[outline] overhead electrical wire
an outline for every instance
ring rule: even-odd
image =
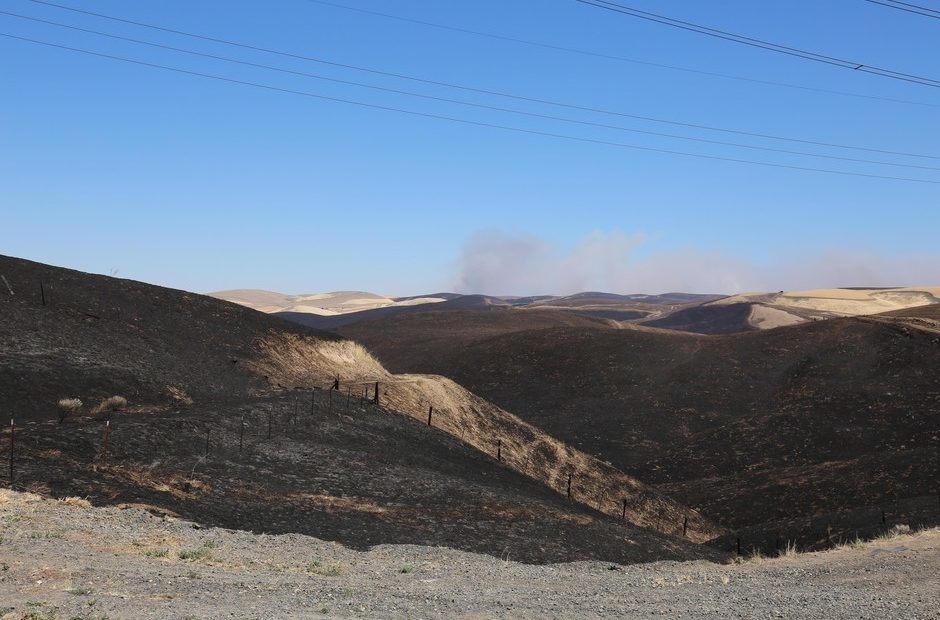
[[[556,101],[429,79],[356,65],[332,61],[307,55],[298,54],[166,27],[72,7],[43,0],[27,0],[33,3],[55,7],[108,20],[224,45],[347,69],[420,83],[465,91],[569,109],[684,127],[787,142],[899,156],[940,160],[940,156],[858,146],[783,136],[672,120]]]
[[[799,90],[901,104],[934,107],[940,107],[938,104],[836,90],[756,78],[698,69],[676,65],[641,60],[623,56],[564,46],[464,28],[362,8],[325,0],[306,0],[307,2],[378,17],[455,32],[562,52],[617,61],[725,79]]]
[[[857,177],[940,185],[940,180],[923,179],[819,168],[688,152],[645,146],[524,128],[494,123],[478,121],[343,98],[269,85],[251,81],[232,78],[119,56],[1,32],[0,36],[11,39],[107,59],[228,83],[252,87],[260,89],[356,106],[360,107],[452,122],[470,126],[484,127],[531,135],[535,135],[583,143],[603,145],[633,150],[760,166],[767,167]]]
[[[508,113],[548,120],[674,139],[786,154],[860,163],[936,171],[940,171],[940,167],[936,167],[856,158],[744,144],[645,130],[508,108],[412,92],[353,81],[334,78],[322,75],[225,57],[114,34],[0,10],[0,14],[94,35],[225,62],[309,78],[396,94],[499,112]]]
[[[888,78],[936,88],[940,88],[940,79],[936,79],[878,67],[774,43],[767,41],[712,28],[648,12],[607,0],[574,0],[579,3],[688,31],[745,45],[812,61]]]
[[[887,7],[919,15],[936,19],[940,19],[940,10],[937,10],[905,2],[890,0],[863,0],[870,3]]]

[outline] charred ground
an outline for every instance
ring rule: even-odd
[[[335,376],[366,378],[378,376],[390,386],[381,394],[406,406],[426,398],[421,388],[441,389],[434,377],[397,380],[349,342],[232,304],[179,291],[0,257],[0,271],[14,292],[0,290],[0,395],[0,407],[17,418],[13,486],[55,497],[78,495],[101,505],[136,505],[203,523],[260,532],[300,532],[360,549],[387,542],[440,545],[532,562],[596,559],[620,562],[718,557],[714,552],[678,537],[631,525],[561,495],[545,484],[547,474],[557,476],[561,464],[545,461],[526,476],[478,449],[472,431],[499,425],[511,442],[518,426],[513,417],[452,385],[448,390],[473,405],[450,415],[479,418],[464,442],[407,416],[358,398],[358,392],[309,389],[330,386]],[[697,535],[718,530],[673,502],[608,468],[608,474],[633,485],[638,502],[627,513],[631,519],[637,506],[655,505],[681,526],[686,515]],[[80,397],[85,406],[60,423],[55,403],[65,397]],[[116,394],[131,402],[121,411],[93,411],[99,399]],[[533,445],[548,446],[593,468],[590,459],[548,444],[527,430]],[[9,428],[5,428],[0,449],[5,463],[9,453]]]
[[[427,314],[349,326],[341,332],[367,345],[391,370],[442,373],[569,443],[663,489],[731,529],[794,534],[800,530],[819,544],[819,529],[852,531],[896,518],[937,519],[937,481],[940,474],[940,375],[930,370],[940,365],[940,306],[929,306],[872,317],[841,318],[770,330],[725,336],[703,336],[645,329],[615,329],[601,324],[528,329],[522,312],[499,316],[451,316],[449,320]],[[489,328],[484,336],[476,326],[483,320]]]

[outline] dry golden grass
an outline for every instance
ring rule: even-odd
[[[71,496],[64,498],[60,499],[59,502],[65,505],[85,509],[89,508],[93,505],[86,499],[75,496]]]
[[[57,403],[58,408],[64,412],[70,413],[80,410],[84,403],[78,398],[62,398]]]
[[[185,406],[189,406],[193,404],[193,399],[181,388],[173,386],[168,386],[166,389],[167,394],[177,402]]]
[[[99,413],[106,411],[118,411],[126,407],[128,403],[127,399],[122,396],[115,395],[102,400],[92,411],[93,415]]]

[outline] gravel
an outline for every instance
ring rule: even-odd
[[[65,502],[4,490],[0,492],[0,618],[309,618],[339,616],[395,618],[465,617],[774,618],[894,618],[908,620],[940,618],[940,530],[935,529],[834,551],[723,565],[705,561],[618,565],[600,562],[535,565],[439,547],[382,544],[364,552],[299,534],[267,535],[213,528],[132,508],[92,508],[80,501]]]

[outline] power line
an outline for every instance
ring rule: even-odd
[[[689,67],[640,60],[623,56],[586,50],[464,28],[351,6],[325,0],[306,0],[307,2],[389,19],[450,31],[557,51],[677,71],[725,79],[827,94],[918,106],[939,107],[937,104],[821,88],[776,81],[746,77],[738,75],[694,69]]]
[[[580,125],[642,134],[675,139],[755,150],[860,163],[936,171],[940,171],[938,167],[926,166],[847,157],[714,140],[689,136],[657,132],[520,110],[418,93],[336,78],[269,65],[240,60],[152,42],[43,19],[0,10],[0,14],[108,38],[240,65],[369,89],[476,108]]]
[[[940,88],[940,80],[873,66],[821,54],[732,33],[644,11],[606,0],[575,0],[580,3],[688,31],[745,45],[834,66],[867,73],[902,81],[933,87]]]
[[[848,176],[940,185],[938,180],[903,177],[801,166],[665,149],[530,129],[411,110],[291,89],[185,69],[118,56],[0,32],[0,36],[12,39],[83,54],[143,66],[234,84],[361,107],[457,123],[464,125],[497,129],[524,134],[541,136],[590,144],[596,144],[641,151],[768,167]]]
[[[796,138],[713,126],[621,112],[514,94],[418,77],[356,65],[347,64],[299,54],[184,31],[71,7],[44,0],[28,0],[34,3],[58,8],[117,22],[188,37],[293,59],[301,60],[420,83],[510,99],[576,110],[677,126],[773,140],[785,141],[803,144],[868,152],[890,155],[940,160],[940,156],[920,154]]]
[[[919,15],[936,19],[940,19],[940,10],[937,10],[912,4],[905,2],[890,0],[864,0],[867,2]]]

